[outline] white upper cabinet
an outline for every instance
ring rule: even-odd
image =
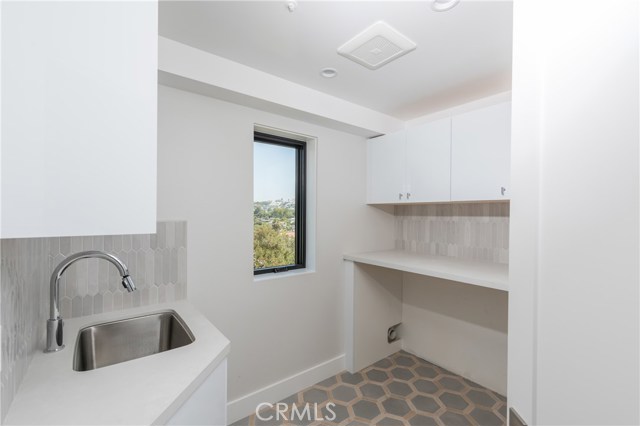
[[[502,200],[509,199],[510,165],[510,124],[511,104],[507,102],[454,116],[452,120],[451,192],[451,201]]]
[[[2,142],[1,187],[2,209],[0,235],[4,238],[79,235],[130,234],[155,232],[156,213],[157,71],[157,3],[151,1],[69,2],[4,2],[2,12]]]
[[[406,199],[409,202],[442,202],[450,200],[450,175],[451,143],[451,120],[447,118],[407,129],[406,149],[408,184]]]
[[[401,131],[378,137],[367,141],[367,161],[368,187],[367,202],[372,204],[381,203],[396,203],[404,201],[406,194],[406,174],[405,143],[406,131]]]
[[[510,101],[451,117],[408,128],[409,129],[369,140],[367,145],[368,177],[368,187],[367,202],[371,204],[391,204],[436,202],[509,200],[510,159]]]
[[[368,193],[367,202],[372,204],[450,201],[450,119],[445,119],[368,140],[367,146],[368,164]]]

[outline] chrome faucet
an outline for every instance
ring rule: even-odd
[[[75,262],[81,259],[92,258],[104,259],[115,265],[122,277],[122,286],[129,292],[136,290],[136,286],[130,276],[126,265],[114,255],[101,251],[83,251],[71,255],[62,261],[54,270],[50,279],[50,317],[47,321],[46,326],[47,331],[45,352],[56,352],[64,349],[63,336],[63,320],[60,316],[59,307],[59,282],[61,277],[68,267]]]

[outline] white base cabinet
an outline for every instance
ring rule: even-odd
[[[226,357],[221,363],[178,410],[167,423],[167,425],[202,425],[227,426],[227,414],[226,410],[227,398],[227,362]]]

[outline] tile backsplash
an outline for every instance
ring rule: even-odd
[[[422,254],[449,256],[469,260],[508,264],[509,258],[509,204],[505,202],[498,203],[438,204],[412,205],[400,205],[395,207],[395,248]]]
[[[48,275],[44,265],[48,264],[48,240],[44,238],[1,240],[0,283],[0,324],[2,325],[0,386],[2,421],[27,370],[31,356],[39,347],[43,347],[45,315],[49,312],[45,308],[41,283],[48,282]]]
[[[102,250],[114,254],[126,264],[138,290],[128,294],[122,287],[119,274],[115,267],[107,261],[95,259],[83,259],[70,266],[63,275],[60,284],[60,310],[62,318],[70,318],[172,301],[186,298],[187,279],[186,274],[187,260],[186,221],[175,222],[157,222],[157,234],[15,239],[1,240],[0,312],[2,329],[1,414],[4,417],[27,369],[32,354],[44,347],[44,326],[49,313],[49,280],[51,272],[64,258],[73,253],[86,250]]]

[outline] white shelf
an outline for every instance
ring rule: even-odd
[[[343,255],[345,260],[372,265],[428,276],[504,291],[508,291],[508,265],[469,261],[450,257],[422,255],[400,250],[371,252]]]

